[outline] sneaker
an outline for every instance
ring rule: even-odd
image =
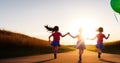
[[[98,58],[101,58],[101,53],[98,53]]]

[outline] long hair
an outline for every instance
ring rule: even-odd
[[[49,31],[54,32],[55,31],[59,31],[59,27],[57,26],[51,27],[47,25],[43,26]]]

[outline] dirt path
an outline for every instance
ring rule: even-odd
[[[97,53],[95,52],[93,52],[85,50],[83,56],[82,61],[79,61],[78,56],[78,50],[74,51],[65,53],[60,53],[58,54],[58,58],[57,59],[53,59],[53,54],[38,55],[34,56],[20,57],[16,58],[4,59],[0,60],[0,63],[120,63],[120,55],[111,54],[107,54],[103,53],[102,56],[102,58],[100,59],[97,58]]]

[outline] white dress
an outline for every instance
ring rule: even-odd
[[[78,40],[76,46],[75,44],[75,48],[80,49],[85,49],[86,48],[85,45],[84,40],[82,36],[83,35],[77,35]]]

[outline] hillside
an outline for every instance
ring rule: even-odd
[[[34,37],[30,37],[26,35],[19,33],[17,33],[5,30],[0,30],[0,58],[5,58],[16,57],[30,55],[41,54],[52,53],[53,51],[51,45],[50,47],[50,43],[44,40],[35,38]],[[59,50],[59,52],[65,52],[74,50],[76,50],[72,48],[67,46],[61,46]]]
[[[47,41],[39,39],[32,37],[30,37],[26,35],[22,34],[9,31],[5,30],[0,30],[0,48],[7,48],[11,47],[9,48],[16,47],[44,47],[42,46],[46,47],[44,46],[49,46],[49,43]]]
[[[50,53],[52,49],[51,48],[49,45],[49,43],[47,41],[39,39],[32,37],[30,37],[26,35],[19,33],[17,33],[5,30],[0,30],[0,58],[5,58],[14,57],[23,56],[37,54]],[[46,51],[47,50],[49,51]]]
[[[120,54],[120,40],[116,41],[110,42],[109,43],[105,43],[105,50],[103,50],[104,52],[109,53]]]

